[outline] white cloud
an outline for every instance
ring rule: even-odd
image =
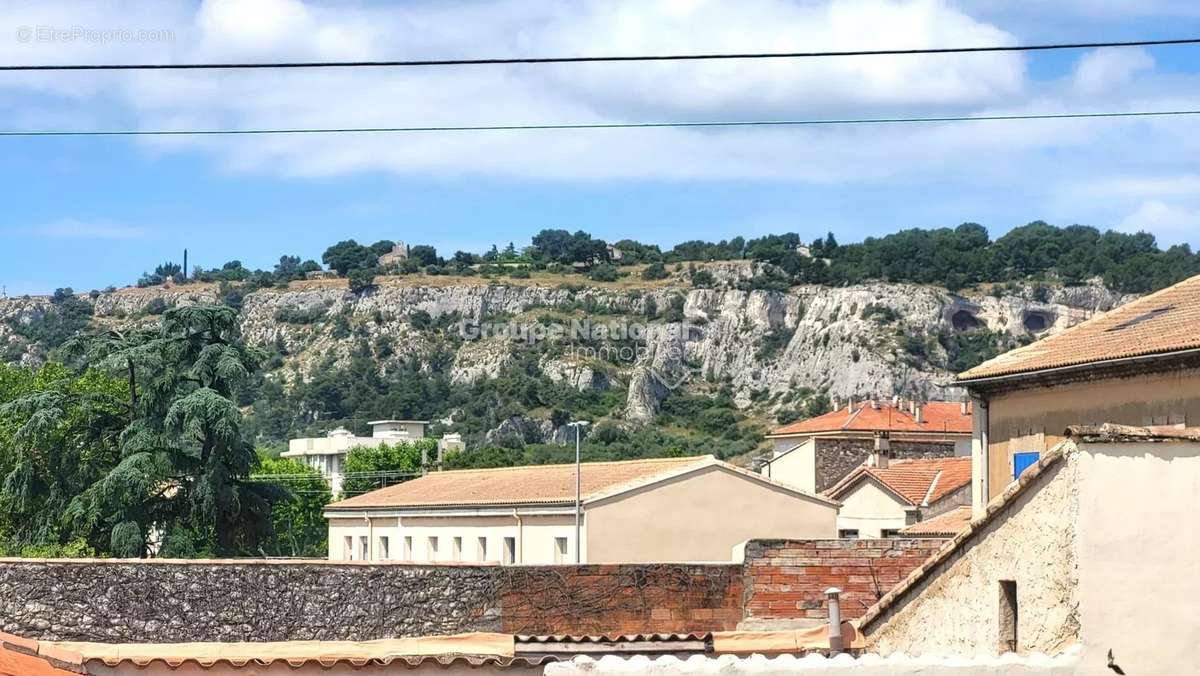
[[[1158,200],[1150,200],[1142,203],[1118,225],[1118,229],[1128,232],[1147,231],[1157,233],[1166,244],[1200,241],[1200,209],[1171,204]]]
[[[65,219],[52,223],[24,228],[18,228],[17,232],[27,235],[58,239],[132,239],[144,237],[147,233],[144,228],[99,221],[93,222]]]
[[[1053,81],[1032,80],[1019,53],[827,59],[339,70],[0,74],[0,127],[162,128],[375,126],[790,118],[1200,108],[1200,78],[1190,73],[1162,74],[1146,52],[1101,50],[1084,54],[1073,72]],[[991,186],[1015,195],[1042,195],[1046,201],[1084,196],[1098,224],[1118,222],[1146,200],[1172,196],[1196,184],[1189,163],[1200,150],[1200,119],[1175,118],[759,129],[653,130],[193,138],[158,138],[139,142],[149,152],[202,154],[227,171],[316,178],[377,170],[403,176],[481,176],[560,181],[637,180],[755,180],[861,185],[866,196],[873,185]],[[844,49],[1017,43],[1021,40],[997,23],[980,19],[976,4],[931,0],[619,0],[569,3],[498,0],[463,3],[350,4],[271,0],[139,3],[123,0],[78,4],[47,0],[42,3],[0,6],[0,26],[74,23],[171,30],[175,39],[166,43],[53,44],[19,43],[0,33],[0,60],[7,62],[318,60]]]
[[[1081,58],[1074,72],[1074,85],[1080,91],[1086,94],[1103,94],[1127,85],[1138,73],[1153,69],[1155,62],[1152,56],[1142,48],[1106,48],[1089,51]]]

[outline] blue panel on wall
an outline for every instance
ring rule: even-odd
[[[1014,480],[1019,478],[1023,472],[1031,466],[1037,463],[1040,457],[1040,452],[1023,452],[1019,453],[1015,453],[1013,461],[1014,472],[1013,476]]]

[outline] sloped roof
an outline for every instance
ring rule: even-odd
[[[330,510],[374,508],[532,505],[567,504],[575,501],[576,468],[574,464],[561,464],[436,472],[423,477],[328,505]],[[656,481],[710,466],[719,466],[761,483],[826,502],[825,497],[810,495],[705,455],[700,456],[608,462],[590,462],[581,464],[581,497],[584,502],[612,495]]]
[[[900,531],[901,535],[917,537],[953,537],[963,530],[969,525],[972,515],[972,506],[961,506],[947,512],[904,528]]]
[[[959,375],[957,381],[967,383],[981,379],[1024,374],[1127,358],[1169,354],[1175,352],[1200,349],[1200,275],[1163,290],[1128,303],[1058,334],[1001,355]]]
[[[837,499],[848,493],[863,477],[872,477],[913,506],[935,503],[950,493],[971,483],[971,457],[954,457],[954,458],[895,460],[889,463],[889,468],[883,469],[861,465],[827,491],[825,495]]]
[[[917,422],[915,414],[909,412],[902,407],[893,406],[891,402],[880,402],[877,409],[868,401],[854,405],[853,411],[848,407],[810,419],[789,424],[773,431],[771,436],[787,436],[835,432],[866,432],[885,431],[896,433],[957,434],[970,435],[972,431],[972,414],[963,414],[961,404],[950,402],[929,402],[922,405],[923,422]]]

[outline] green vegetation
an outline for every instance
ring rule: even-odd
[[[259,465],[252,478],[265,483],[283,486],[287,495],[272,506],[271,517],[272,531],[261,543],[261,551],[270,556],[325,558],[327,554],[328,525],[322,514],[324,507],[333,500],[328,483],[316,470],[295,460],[271,457],[259,454]]]
[[[342,491],[342,497],[348,498],[411,479],[421,471],[422,454],[426,454],[430,462],[436,457],[437,443],[432,439],[421,439],[410,443],[382,444],[377,447],[361,447],[352,449],[347,455],[343,465],[343,471],[346,475]]]
[[[228,555],[258,552],[271,535],[272,505],[287,495],[278,485],[247,480],[259,461],[251,444],[242,436],[242,417],[234,396],[261,364],[265,355],[245,345],[238,334],[236,312],[224,307],[196,306],[167,310],[156,328],[117,333],[79,335],[62,350],[80,369],[52,363],[35,372],[3,366],[0,377],[0,470],[5,475],[0,491],[0,538],[6,549],[84,547],[104,555],[142,556],[156,543],[163,556]],[[162,534],[161,544],[150,541],[155,532]]]

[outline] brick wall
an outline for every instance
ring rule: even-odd
[[[758,540],[750,542],[746,549],[746,576],[747,598],[744,610],[745,619],[768,620],[824,620],[829,616],[824,591],[832,586],[842,589],[841,606],[843,619],[856,618],[944,544],[945,540],[903,539],[890,538],[875,540],[810,540],[804,541]]]

